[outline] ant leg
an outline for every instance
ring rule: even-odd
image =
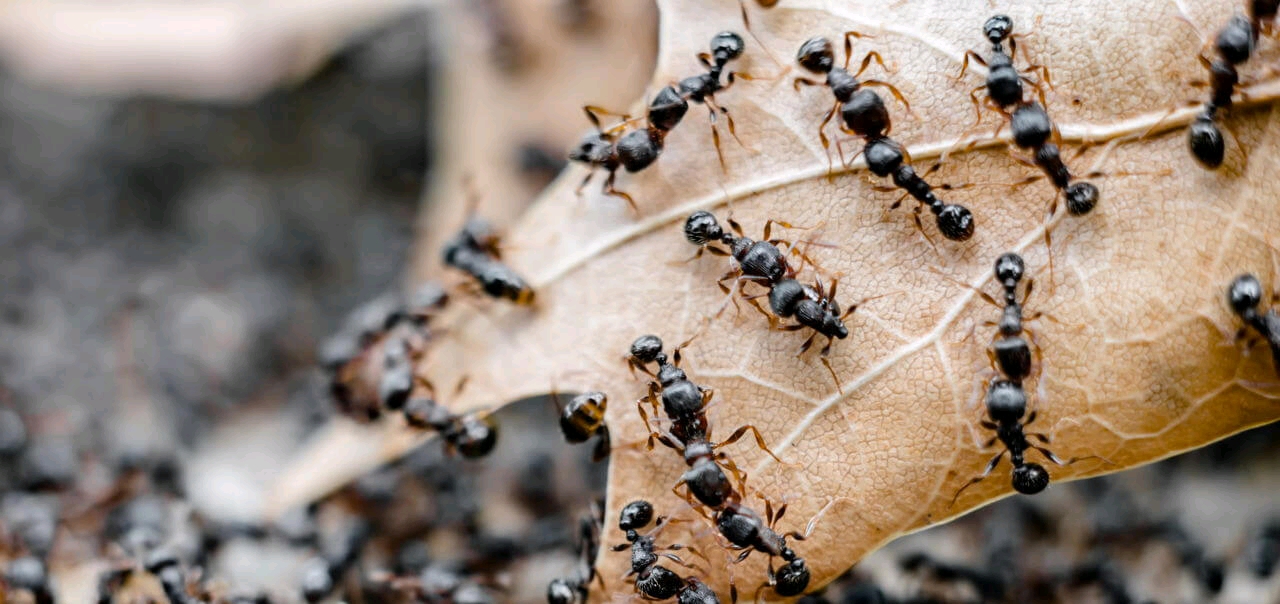
[[[981,112],[982,103],[976,94],[987,87],[983,85],[974,88],[970,91],[969,96],[974,107],[976,116],[975,122],[970,128],[976,128],[981,123],[982,117],[982,110]]]
[[[960,488],[953,497],[949,507],[954,506],[960,494],[969,487],[981,481],[991,474],[997,466],[1007,450],[1002,450],[989,462],[983,472],[978,476],[972,479]]]
[[[588,171],[586,176],[580,184],[575,190],[575,194],[580,198],[582,197],[584,189],[589,183],[592,177],[593,177],[596,170],[592,169]]]
[[[909,103],[899,89],[895,86],[888,82],[880,80],[865,80],[861,83],[865,86],[876,86],[886,88],[904,107],[908,112],[914,115]]]
[[[767,445],[762,435],[755,426],[749,424],[740,427],[727,439],[719,443],[713,445],[713,450],[723,446],[735,443],[745,435],[748,430],[752,433],[759,448],[780,463],[784,463],[781,459],[777,457]]]
[[[860,77],[865,70],[870,64],[873,61],[879,64],[882,69],[887,72],[890,71],[886,66],[880,54],[876,51],[872,50],[865,55],[860,64],[860,68],[854,75],[855,78]]]
[[[724,158],[719,133],[716,124],[716,112],[709,97],[705,100],[710,116],[709,122],[712,134],[713,142],[715,148],[717,152],[718,159],[723,173],[727,173],[727,165]]]
[[[614,185],[616,178],[616,171],[611,171],[604,183],[603,189],[606,194],[624,199],[628,204],[633,212],[637,214],[639,213],[638,207],[632,197],[625,192],[616,189]]]
[[[857,31],[850,30],[843,33],[844,45],[845,61],[843,66],[847,71],[852,51],[852,41],[855,37],[859,39],[866,38],[874,38],[874,35],[867,34],[863,34]]]
[[[825,132],[825,127],[833,118],[836,112],[839,108],[839,102],[829,110],[821,123],[818,129],[819,138],[822,145],[827,156],[829,165],[828,174],[831,174],[833,170],[832,159],[830,153],[830,141]],[[843,155],[842,162],[843,164]]]
[[[583,109],[588,118],[599,131],[606,132],[602,128],[600,123],[599,116],[611,116],[621,118],[621,122],[627,122],[631,120],[631,116],[627,114],[615,112],[598,106],[586,105]]]
[[[961,80],[965,75],[971,59],[986,68],[988,65],[984,58],[973,50],[967,50],[962,63],[962,68],[959,74],[955,77],[955,81]]]
[[[798,92],[803,84],[805,86],[820,87],[825,86],[825,82],[814,80],[804,77],[797,77],[793,79],[793,89]]]
[[[717,109],[725,116],[731,136],[737,141],[739,145],[749,150],[755,151],[741,140],[736,133],[736,126],[730,113],[727,108],[717,105]]]
[[[816,331],[805,340],[796,356],[798,358],[804,354],[812,345],[818,333]],[[794,329],[799,329],[805,327],[802,325],[797,325]]]

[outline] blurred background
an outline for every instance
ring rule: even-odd
[[[539,602],[551,577],[574,575],[580,516],[603,491],[605,465],[590,462],[588,449],[563,447],[549,400],[525,401],[502,410],[500,448],[483,462],[457,461],[432,442],[310,507],[269,522],[261,520],[267,494],[301,444],[336,412],[317,356],[330,335],[396,305],[438,261],[430,243],[461,225],[464,173],[483,184],[482,213],[506,223],[561,169],[566,148],[587,129],[579,108],[587,102],[622,109],[641,96],[656,52],[656,11],[643,0],[526,0],[310,2],[55,3],[12,1],[0,5],[0,384],[0,561],[5,602],[326,601]],[[1004,500],[959,521],[898,540],[810,602],[1280,602],[1280,508],[1276,428],[1264,428],[1147,468],[1054,488],[1042,497]],[[632,593],[620,578],[604,578],[621,601]]]

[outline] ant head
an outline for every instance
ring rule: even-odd
[[[1009,16],[1000,14],[992,17],[985,22],[983,28],[984,34],[992,44],[998,44],[1004,41],[1011,33],[1013,26],[1013,21]]]
[[[1014,469],[1012,473],[1012,486],[1020,493],[1029,495],[1041,492],[1049,485],[1050,479],[1048,472],[1043,466],[1035,463],[1027,463]]]
[[[710,47],[712,55],[720,62],[731,60],[741,56],[745,48],[745,43],[742,37],[735,33],[730,31],[724,31],[717,34],[712,38]]]
[[[803,43],[797,54],[797,60],[802,67],[811,72],[824,74],[829,72],[833,69],[835,60],[833,44],[828,39],[821,37],[814,37]]]
[[[723,236],[724,232],[715,216],[707,211],[697,211],[687,217],[684,227],[684,233],[687,240],[696,245],[703,245],[711,241],[719,240]]]
[[[636,500],[625,505],[620,512],[619,527],[622,530],[628,532],[628,540],[633,541],[636,539],[632,537],[635,531],[646,526],[653,520],[654,512],[654,508],[649,502],[642,500]]]
[[[646,168],[656,160],[662,149],[660,141],[648,129],[640,129],[629,132],[620,138],[616,144],[616,148],[620,161],[628,172],[638,172]],[[656,136],[661,137],[661,131],[657,131]]]
[[[1260,303],[1263,295],[1261,283],[1254,275],[1246,273],[1238,276],[1231,283],[1228,294],[1228,300],[1234,312],[1239,315],[1248,310],[1256,308]]]
[[[1018,421],[1026,412],[1026,396],[1024,391],[1019,385],[1007,380],[999,379],[991,383],[985,398],[985,403],[988,413],[993,420],[1000,423],[1010,423]]]
[[[566,579],[560,578],[555,578],[548,584],[547,591],[547,600],[549,604],[573,604],[578,601],[577,592],[569,583]]]
[[[954,241],[965,241],[973,236],[975,229],[973,215],[966,207],[956,204],[944,204],[942,208],[937,214],[936,221],[940,232],[947,238]]]
[[[775,577],[777,581],[773,589],[778,595],[786,597],[800,595],[807,587],[810,581],[810,572],[803,558],[795,558],[777,570]]]
[[[823,318],[823,324],[824,326],[823,333],[832,335],[839,339],[844,339],[849,335],[849,331],[843,322],[839,317],[838,313],[838,309],[834,309],[832,312],[828,312]]]
[[[454,447],[466,458],[480,458],[491,452],[497,442],[497,425],[490,417],[473,414],[469,414],[460,418],[460,428],[453,442]]]
[[[657,360],[662,353],[664,344],[660,338],[655,335],[648,334],[641,336],[634,340],[630,348],[630,354],[632,358],[642,363],[651,363]]]
[[[608,137],[601,133],[597,132],[585,136],[577,147],[571,150],[568,155],[568,160],[586,163],[603,163],[608,159],[611,152],[612,144]]]
[[[994,273],[997,279],[1003,286],[1008,287],[1016,285],[1024,276],[1025,264],[1021,256],[1013,252],[1009,252],[1001,255],[994,264]]]

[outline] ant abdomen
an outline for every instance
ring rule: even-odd
[[[688,101],[676,90],[670,86],[666,86],[658,92],[650,104],[648,112],[648,118],[652,125],[662,131],[669,131],[678,125],[689,109]]]
[[[774,591],[781,596],[788,597],[802,594],[810,582],[810,572],[803,558],[795,558],[777,570],[775,577]]]
[[[810,288],[793,279],[785,279],[775,284],[769,293],[770,307],[778,317],[786,318],[795,315],[798,305],[810,295]]]
[[[1036,103],[1026,103],[1014,110],[1011,119],[1011,128],[1015,143],[1021,148],[1039,148],[1047,142],[1052,132],[1052,123],[1043,107]]]
[[[1225,143],[1223,135],[1211,116],[1202,114],[1193,121],[1189,128],[1188,141],[1190,150],[1195,158],[1204,166],[1211,169],[1220,167],[1225,159]]]
[[[1254,310],[1261,302],[1263,295],[1261,283],[1254,275],[1246,273],[1238,276],[1231,283],[1228,294],[1228,300],[1233,310],[1237,314],[1242,315],[1249,311]]]
[[[972,237],[975,231],[975,224],[971,211],[965,207],[957,204],[943,204],[936,214],[938,228],[945,238],[955,241],[965,241]]]
[[[617,153],[622,164],[628,172],[638,172],[648,167],[657,159],[661,151],[661,142],[650,130],[642,129],[629,132],[620,138],[616,144]]]
[[[1028,342],[1019,336],[996,339],[993,343],[992,347],[997,363],[1004,374],[1009,378],[1015,380],[1022,380],[1030,376],[1032,365],[1032,357]]]
[[[1050,476],[1044,467],[1036,463],[1026,463],[1013,469],[1011,481],[1013,488],[1021,494],[1030,495],[1042,492],[1050,484]]]

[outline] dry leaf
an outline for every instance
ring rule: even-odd
[[[1239,324],[1225,304],[1225,288],[1235,274],[1250,270],[1274,285],[1271,233],[1280,225],[1274,178],[1280,158],[1269,134],[1280,85],[1253,60],[1245,71],[1257,77],[1225,125],[1234,134],[1227,166],[1216,172],[1202,171],[1187,152],[1184,127],[1197,110],[1184,104],[1206,94],[1189,83],[1206,75],[1196,58],[1203,40],[1180,16],[1212,33],[1235,7],[1213,2],[1094,1],[1042,14],[1029,5],[1010,10],[1030,60],[1050,67],[1056,87],[1047,100],[1076,173],[1101,168],[1102,202],[1089,216],[1060,218],[1053,237],[1054,280],[1048,277],[1043,218],[1055,191],[1046,181],[1011,187],[1036,171],[1010,158],[1007,133],[964,149],[974,113],[967,94],[983,74],[955,81],[965,49],[987,52],[980,25],[993,10],[985,1],[833,2],[786,0],[767,12],[750,5],[756,32],[770,51],[788,64],[803,40],[853,29],[876,35],[854,45],[855,62],[873,48],[885,56],[892,72],[872,74],[894,82],[910,101],[914,116],[893,105],[894,133],[922,169],[953,150],[931,182],[975,186],[945,192],[944,199],[971,207],[978,225],[972,240],[929,247],[904,211],[886,211],[899,194],[879,191],[861,159],[829,179],[816,128],[832,101],[828,89],[792,90],[791,82],[750,37],[746,56],[732,68],[778,79],[740,83],[717,97],[733,114],[747,150],[726,137],[727,175],[720,172],[703,108],[694,105],[654,167],[618,182],[639,201],[640,218],[593,186],[581,201],[573,194],[584,170],[565,172],[511,230],[509,260],[539,290],[536,308],[455,306],[442,320],[449,328],[419,369],[440,384],[471,378],[454,411],[494,406],[550,389],[603,389],[613,400],[607,416],[613,437],[605,545],[624,542],[616,527],[618,508],[634,498],[649,498],[660,512],[693,520],[665,531],[661,541],[695,544],[712,559],[707,580],[724,596],[730,572],[747,595],[764,579],[764,556],[730,566],[711,529],[670,490],[684,469],[680,456],[663,448],[646,452],[644,430],[632,401],[645,393],[644,382],[629,375],[622,359],[633,337],[660,334],[670,346],[703,329],[684,354],[690,378],[717,391],[708,416],[721,438],[742,424],[754,424],[787,465],[776,465],[746,439],[726,449],[749,474],[749,489],[791,506],[779,529],[800,530],[822,511],[811,539],[795,546],[813,570],[812,591],[886,541],[1011,493],[1007,464],[951,505],[954,492],[981,470],[994,451],[980,449],[991,434],[980,427],[983,380],[991,375],[985,349],[997,310],[941,274],[994,293],[991,264],[1003,251],[1021,251],[1038,286],[1028,308],[1055,316],[1034,325],[1042,357],[1029,391],[1058,455],[1103,457],[1050,471],[1056,483],[1155,461],[1280,417],[1273,366],[1263,346],[1247,356],[1233,339]],[[884,294],[849,318],[850,337],[837,342],[830,357],[842,383],[841,395],[813,352],[795,357],[805,333],[772,331],[754,310],[728,311],[701,327],[727,300],[713,282],[729,266],[716,256],[683,263],[694,251],[680,233],[683,218],[697,208],[734,216],[754,236],[770,217],[817,228],[784,235],[830,243],[810,250],[824,270],[841,276],[841,302]],[[741,29],[736,0],[665,0],[658,69],[650,90],[700,69],[694,57],[719,29]],[[622,579],[628,555],[602,549],[598,565],[614,594],[632,593]],[[989,135],[998,117],[987,113],[979,136]],[[1084,141],[1093,144],[1081,157],[1073,153]]]

